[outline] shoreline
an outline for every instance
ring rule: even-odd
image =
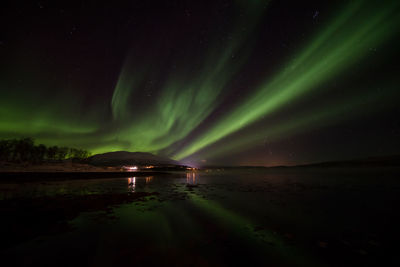
[[[123,178],[136,177],[145,177],[159,175],[169,175],[172,174],[168,172],[156,171],[143,171],[131,172],[99,171],[60,171],[56,172],[48,171],[43,172],[33,171],[14,171],[12,172],[0,172],[0,183],[19,182],[58,181],[72,180],[91,179]]]

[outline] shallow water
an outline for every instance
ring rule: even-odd
[[[176,173],[166,176],[157,176],[120,178],[0,184],[0,198],[5,216],[1,226],[3,238],[2,257],[10,265],[25,266],[70,265],[95,266],[157,265],[225,266],[257,264],[275,266],[328,266],[381,265],[395,259],[397,240],[399,236],[397,212],[400,198],[400,185],[395,171],[375,171],[362,172],[341,170],[337,171],[278,171],[252,170],[216,171],[209,172]],[[139,198],[125,198],[142,192],[157,193]]]

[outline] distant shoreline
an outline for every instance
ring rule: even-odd
[[[0,162],[0,183],[15,182],[54,181],[89,179],[144,177],[160,175],[171,175],[175,172],[185,172],[187,169],[174,168],[161,166],[150,169],[143,169],[136,171],[123,171],[120,167],[104,166],[94,166],[89,164],[69,162],[50,162],[38,164]],[[377,157],[345,161],[341,161],[325,162],[293,166],[273,166],[269,167],[255,166],[207,166],[197,170],[201,172],[210,172],[217,173],[221,171],[249,171],[251,172],[261,170],[271,173],[278,172],[340,172],[369,172],[373,173],[386,172],[400,172],[400,156],[396,155],[395,156]]]

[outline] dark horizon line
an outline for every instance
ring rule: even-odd
[[[372,156],[359,158],[355,158],[346,160],[338,160],[315,162],[302,164],[288,165],[276,165],[272,166],[254,165],[204,165],[198,169],[215,168],[285,168],[308,167],[314,167],[321,166],[319,167],[329,166],[346,165],[353,166],[358,165],[363,165],[368,163],[375,166],[379,164],[386,166],[400,166],[400,154],[391,154],[393,155],[376,156]]]

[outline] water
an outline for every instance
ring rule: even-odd
[[[2,259],[7,260],[10,265],[25,266],[44,266],[48,265],[75,266],[179,265],[205,266],[260,265],[285,266],[332,266],[377,265],[395,259],[395,249],[398,236],[398,226],[397,211],[399,202],[400,184],[394,171],[375,171],[362,172],[348,171],[267,171],[266,170],[246,170],[176,173],[155,176],[120,178],[0,184],[0,201],[4,217],[2,224]],[[136,198],[141,193],[150,193]]]

